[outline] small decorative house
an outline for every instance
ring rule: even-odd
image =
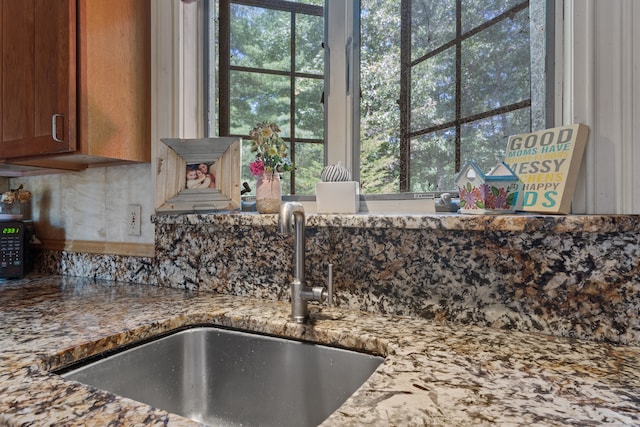
[[[500,162],[485,175],[476,163],[470,160],[465,163],[456,177],[456,183],[460,198],[460,213],[479,214],[495,214],[514,213],[518,194],[517,190],[518,178],[505,162]]]

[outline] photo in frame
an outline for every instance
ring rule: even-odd
[[[190,163],[186,165],[186,189],[207,188],[216,188],[215,167],[215,163],[209,162],[200,162],[196,163]]]

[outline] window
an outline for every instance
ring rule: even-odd
[[[289,156],[298,169],[291,172],[290,179],[283,180],[283,187],[290,183],[289,194],[313,194],[315,181],[323,166],[324,152],[324,125],[322,105],[324,70],[324,53],[322,47],[324,26],[322,0],[310,0],[297,2],[278,0],[261,1],[249,0],[220,0],[219,5],[219,124],[219,135],[227,135],[248,137],[249,130],[258,122],[267,121],[275,122],[281,129],[281,135],[289,145]],[[252,181],[247,164],[253,159],[248,142],[243,145],[243,180]]]
[[[362,90],[360,108],[360,180],[363,190],[368,193],[444,191],[453,189],[455,175],[464,161],[473,159],[486,170],[502,159],[508,135],[531,131],[531,73],[529,1],[513,0],[480,1],[476,0],[441,1],[417,0],[360,0],[360,86]]]
[[[344,157],[365,193],[453,191],[456,172],[467,159],[473,159],[487,170],[502,159],[508,136],[546,126],[547,92],[544,35],[547,29],[546,0],[325,0],[292,1],[220,0],[219,28],[220,34],[219,134],[245,136],[257,121],[272,120],[279,124],[291,148],[291,156],[297,168],[291,179],[291,194],[312,194],[328,151],[335,150],[335,141],[325,141],[323,130],[341,128],[336,134],[353,135],[340,150],[352,152],[351,161]],[[322,111],[323,78],[346,79],[347,88],[344,93],[328,92],[327,97],[344,97],[348,112],[333,108]],[[346,61],[332,61],[326,67],[322,60],[330,55],[322,49],[324,27],[331,33],[324,36],[334,52],[332,58],[348,57]],[[250,179],[247,166],[243,166],[243,178]],[[328,13],[327,8],[339,8],[341,13]],[[247,164],[253,157],[245,150]],[[530,32],[532,27],[543,31]]]

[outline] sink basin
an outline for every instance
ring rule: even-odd
[[[239,331],[207,326],[183,330],[111,355],[60,374],[65,378],[83,383],[169,411],[206,424],[228,426],[314,426],[322,422],[346,400],[374,371],[385,360],[380,357],[332,347]]]

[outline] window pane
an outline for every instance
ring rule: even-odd
[[[295,163],[296,171],[296,183],[295,194],[306,195],[311,195],[315,194],[315,184],[320,181],[320,174],[322,170],[324,162],[324,145],[319,143],[296,143]]]
[[[295,0],[294,2],[303,4],[307,4],[319,6],[324,6],[324,0]]]
[[[271,121],[276,123],[282,131],[280,135],[284,137],[288,137],[290,122],[289,116],[290,96],[290,85],[288,77],[270,75],[266,74],[232,71],[230,75],[230,133],[237,135],[247,135],[253,126],[258,122]]]
[[[291,36],[290,32],[291,22],[290,13],[255,7],[237,5],[231,3],[231,34],[230,41],[231,65],[276,70],[286,70],[290,69]],[[272,30],[277,27],[277,31]]]
[[[318,74],[322,75],[323,71],[324,51],[322,48],[324,28],[324,22],[323,17],[310,15],[296,14],[296,71],[301,72]]]
[[[430,59],[414,66],[411,71],[411,131],[425,128],[455,120],[455,78],[456,74],[455,61],[455,48],[450,48]]]
[[[462,45],[462,77],[463,93],[461,109],[464,117],[531,98],[530,97],[529,17],[526,9],[516,15],[514,19],[507,19],[479,33],[475,36],[464,41]]]
[[[410,191],[414,192],[437,191],[450,190],[454,188],[455,170],[455,129],[449,129],[444,131],[429,134],[411,140],[410,163],[411,161],[410,186]]]
[[[442,0],[438,1],[411,1],[411,51],[412,49],[411,59],[414,60],[454,39],[456,35],[456,27],[455,0]]]
[[[296,125],[295,134],[297,139],[303,138],[306,139],[317,139],[322,140],[324,132],[324,119],[322,105],[320,102],[324,85],[322,79],[296,78],[296,94],[295,98],[296,104],[295,108],[296,110]]]
[[[398,102],[400,94],[400,2],[396,0],[361,0],[361,24],[360,81],[361,94],[360,99],[360,185],[363,193],[397,193],[399,188],[399,151],[400,119]]]
[[[397,193],[399,188],[399,156],[400,150],[399,137],[383,133],[379,134],[371,133],[367,135],[366,145],[361,145],[360,185],[362,193],[374,194],[381,193]],[[361,127],[361,135],[369,132]]]
[[[494,0],[490,1],[480,0],[462,0],[462,32],[464,33],[498,16],[519,3],[523,3],[523,0]]]
[[[483,171],[487,172],[496,165],[497,162],[503,161],[508,138],[511,135],[528,132],[530,131],[530,108],[525,108],[505,114],[488,118],[463,125],[461,129],[461,152],[462,164],[468,160],[474,160]]]

